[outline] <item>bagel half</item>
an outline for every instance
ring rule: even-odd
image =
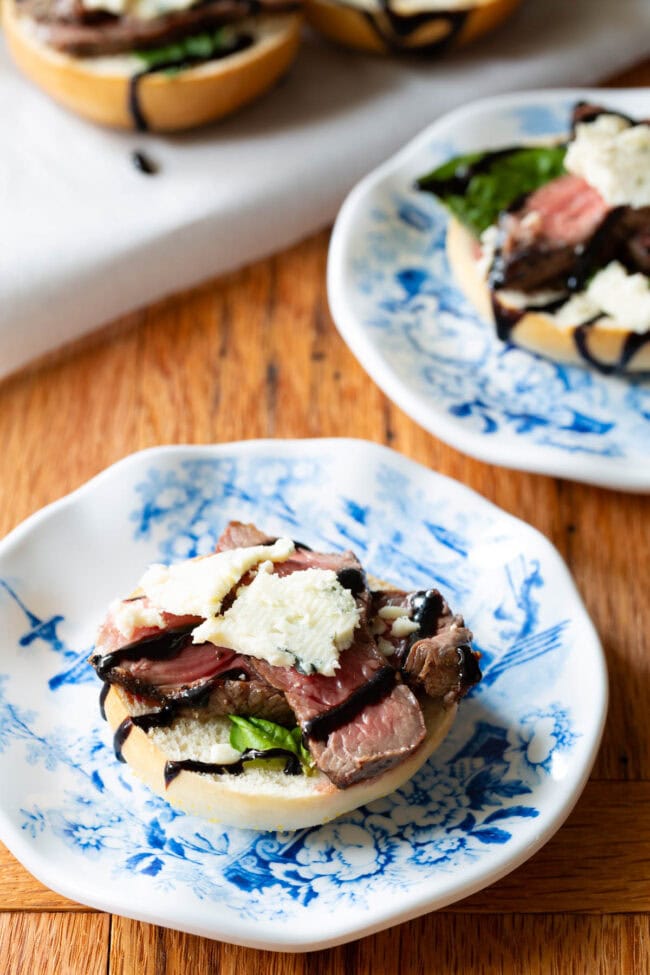
[[[639,333],[616,326],[606,315],[587,326],[583,323],[560,323],[552,313],[522,305],[526,297],[523,293],[497,292],[497,296],[504,314],[513,320],[506,339],[520,347],[558,362],[581,365],[589,364],[604,373],[642,373],[650,371],[650,333]],[[450,217],[447,234],[447,253],[454,277],[462,291],[483,318],[496,325],[491,292],[476,255],[476,239],[455,217]]]
[[[230,723],[228,717],[177,717],[169,727],[152,729],[148,732],[133,726],[121,749],[123,758],[137,777],[155,793],[185,812],[227,825],[263,830],[288,831],[321,824],[396,790],[417,772],[446,736],[456,715],[457,705],[446,708],[441,701],[426,699],[421,705],[428,734],[418,749],[403,762],[382,775],[342,789],[336,788],[326,775],[316,769],[311,775],[288,776],[280,769],[263,768],[263,763],[251,764],[241,775],[197,773],[183,770],[166,787],[164,770],[166,762],[187,759],[208,761],[214,743],[229,743]],[[105,714],[110,727],[115,733],[125,719],[147,709],[122,688],[112,685],[104,704]]]
[[[434,55],[463,46],[496,27],[512,13],[522,0],[441,0],[437,3],[432,0],[363,0],[306,0],[305,7],[307,19],[313,27],[332,40],[349,47],[378,54],[412,53]]]
[[[294,59],[299,45],[301,16],[295,13],[262,15],[236,25],[252,32],[256,40],[250,47],[217,60],[211,60],[171,73],[163,71],[142,76],[137,82],[138,102],[148,129],[159,131],[174,131],[198,126],[230,114],[264,93],[285,73]],[[130,108],[132,78],[143,69],[135,54],[80,58],[62,53],[44,43],[40,36],[39,26],[30,17],[19,14],[15,0],[3,0],[3,20],[9,49],[18,67],[38,86],[60,104],[86,118],[107,126],[126,129],[137,127],[133,112]]]

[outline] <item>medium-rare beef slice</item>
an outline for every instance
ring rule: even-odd
[[[610,208],[598,191],[580,177],[567,173],[551,181],[528,195],[517,211],[502,213],[498,226],[498,247],[490,273],[490,284],[493,289],[507,288],[527,292],[564,286],[573,273],[579,256],[607,218]]]
[[[309,740],[310,750],[318,766],[338,788],[346,788],[358,782],[380,775],[402,762],[417,749],[424,739],[426,730],[421,710],[413,692],[404,685],[397,685],[379,701],[366,707],[351,721],[332,732],[325,741]]]
[[[293,667],[278,667],[261,660],[253,661],[255,670],[271,685],[284,693],[300,724],[304,725],[335,708],[339,708],[371,681],[376,681],[386,670],[386,661],[378,651],[370,634],[362,627],[356,630],[353,644],[340,654],[338,667],[334,675],[328,676],[316,673],[308,675],[300,673]]]
[[[95,649],[90,661],[102,679],[121,686],[134,694],[165,704],[200,706],[203,714],[237,714],[261,717],[281,723],[295,724],[295,720],[283,694],[264,681],[253,668],[250,659],[231,650],[208,643],[194,644],[189,631],[201,622],[199,617],[161,613],[166,627],[138,626],[127,639],[115,622],[112,609],[99,632]],[[138,599],[149,606],[145,596]]]

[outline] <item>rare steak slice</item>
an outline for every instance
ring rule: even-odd
[[[498,226],[498,247],[490,273],[490,284],[493,289],[512,289],[527,292],[565,287],[568,279],[572,277],[578,258],[607,218],[610,208],[598,191],[579,176],[567,174],[554,179],[527,196],[517,210],[504,212],[500,218]]]
[[[122,686],[131,693],[164,704],[173,704],[181,714],[185,706],[200,707],[205,715],[235,714],[261,717],[281,723],[294,724],[294,718],[283,694],[266,683],[252,667],[250,659],[231,650],[208,643],[193,644],[190,631],[201,622],[201,618],[161,613],[165,626],[137,626],[127,638],[116,625],[114,607],[99,632],[95,649],[90,661],[104,681]],[[139,602],[147,602],[145,597],[140,597]]]

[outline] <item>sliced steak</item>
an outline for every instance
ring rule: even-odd
[[[166,632],[176,632],[184,631],[188,632],[202,621],[202,617],[192,616],[180,616],[165,612],[159,612],[165,625],[138,626],[128,636],[123,633],[115,621],[115,610],[111,608],[98,633],[96,640],[94,657],[108,655],[124,648],[148,641]],[[123,600],[121,604],[139,603],[145,612],[150,609],[157,612],[147,597],[139,596],[131,599]]]
[[[354,595],[359,595],[366,587],[365,573],[357,557],[350,550],[334,553],[321,553],[315,552],[301,542],[294,541],[297,550],[290,558],[283,562],[275,564],[273,570],[275,574],[286,575],[309,568],[328,569],[336,572],[342,585],[352,591]],[[217,541],[216,552],[220,552],[234,548],[273,544],[278,538],[266,535],[253,525],[233,521],[229,523]]]
[[[230,714],[263,718],[288,727],[294,727],[296,722],[295,716],[284,695],[273,688],[266,682],[256,677],[249,679],[219,680],[214,683],[205,702],[198,706],[183,707],[177,710],[180,715],[190,714],[196,717],[226,716]]]
[[[503,213],[499,222],[498,248],[490,274],[490,284],[493,289],[508,288],[526,292],[562,286],[574,271],[578,257],[606,219],[610,209],[599,193],[580,177],[568,174],[551,181],[529,195],[517,211]]]
[[[368,706],[353,720],[332,732],[325,741],[309,740],[310,749],[318,766],[338,788],[346,788],[358,782],[380,775],[402,762],[417,749],[424,739],[426,730],[421,710],[413,693],[404,685],[395,685],[390,693],[377,702]]]
[[[472,686],[480,681],[479,654],[471,648],[472,633],[465,625],[462,615],[454,615],[437,589],[408,593],[397,590],[373,592],[371,612],[374,620],[381,625],[380,611],[388,606],[403,609],[405,616],[419,624],[418,631],[402,636],[392,634],[389,620],[385,622],[385,629],[380,631],[380,625],[372,625],[378,638],[393,646],[394,654],[386,656],[387,661],[399,668],[410,686],[435,699],[442,699],[445,705],[449,706],[457,702]]]
[[[219,553],[237,548],[250,547],[261,545],[271,545],[277,538],[260,531],[253,523],[244,523],[237,521],[230,521],[217,540],[215,552]]]
[[[300,724],[305,727],[316,718],[344,705],[356,693],[361,691],[371,682],[377,683],[383,674],[388,679],[386,661],[378,651],[371,636],[361,627],[356,631],[354,643],[339,656],[340,665],[333,676],[318,674],[307,675],[299,673],[294,667],[279,667],[260,660],[254,660],[255,670],[271,685],[284,693]]]
[[[77,57],[89,57],[122,53],[153,48],[175,42],[194,34],[212,30],[224,24],[235,23],[259,12],[279,12],[295,9],[297,0],[205,0],[187,9],[173,12],[151,19],[139,19],[127,16],[116,17],[108,13],[86,11],[74,0],[20,0],[19,10],[44,25],[43,40],[56,49]]]
[[[104,681],[121,685],[133,694],[166,704],[200,706],[204,715],[232,713],[262,717],[282,723],[294,723],[293,715],[282,693],[271,687],[256,673],[249,659],[230,650],[207,643],[194,645],[189,632],[201,622],[201,618],[162,613],[166,628],[152,626],[136,628],[129,638],[121,632],[111,611],[99,632],[95,649],[90,661]],[[146,597],[139,598],[148,603]]]
[[[354,644],[340,655],[340,666],[335,676],[301,675],[293,668],[273,667],[265,662],[255,661],[256,670],[272,685],[283,691],[304,733],[317,766],[338,788],[345,788],[355,783],[382,773],[400,762],[419,745],[425,734],[424,720],[417,700],[408,688],[396,685],[397,672],[384,661],[365,625],[357,629]]]

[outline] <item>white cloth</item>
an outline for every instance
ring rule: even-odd
[[[308,36],[291,74],[271,93],[232,119],[200,131],[174,137],[117,133],[83,122],[55,105],[16,73],[0,40],[0,376],[6,375],[34,357],[139,306],[280,249],[330,223],[348,190],[362,175],[443,112],[480,96],[517,89],[593,83],[647,55],[650,32],[650,0],[527,0],[519,12],[498,31],[469,48],[433,64],[361,56]],[[161,166],[157,177],[144,176],[132,167],[130,152],[141,147]]]

